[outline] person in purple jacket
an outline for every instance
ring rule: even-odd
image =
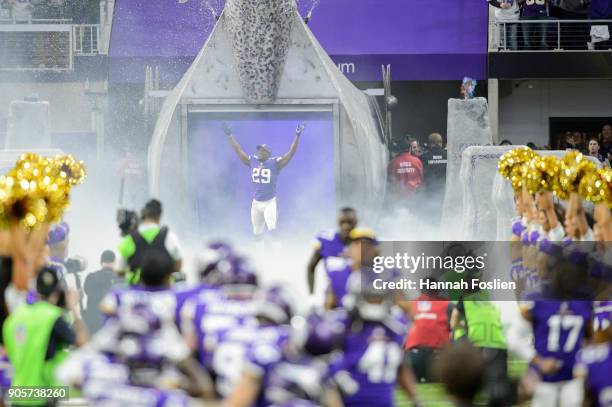
[[[277,224],[277,214],[276,189],[278,177],[281,170],[287,166],[295,154],[297,150],[299,139],[305,127],[304,123],[299,124],[297,128],[295,137],[288,153],[281,157],[273,157],[271,149],[265,144],[259,144],[256,148],[258,152],[254,155],[248,155],[242,148],[233,135],[233,132],[230,126],[224,123],[224,132],[228,136],[230,143],[243,164],[250,167],[253,190],[253,200],[251,208],[251,220],[254,235],[259,238],[262,237],[266,227],[269,232],[275,232]]]

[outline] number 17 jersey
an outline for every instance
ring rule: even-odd
[[[531,309],[533,321],[534,346],[537,353],[540,357],[557,359],[561,364],[558,371],[549,375],[542,375],[542,382],[555,382],[569,380],[573,378],[573,369],[576,355],[582,344],[586,328],[592,317],[592,303],[588,301],[572,301],[538,300],[528,305]]]
[[[251,170],[251,177],[253,188],[253,199],[262,202],[268,201],[276,197],[276,187],[278,175],[279,174],[278,163],[281,159],[281,157],[272,157],[264,161],[259,160],[256,156],[249,156],[249,163]]]

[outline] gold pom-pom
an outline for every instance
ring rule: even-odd
[[[606,169],[600,169],[586,172],[581,179],[578,186],[578,192],[582,198],[596,204],[601,203],[612,204],[612,193],[611,189],[612,171],[607,167]]]
[[[59,222],[70,202],[70,191],[73,186],[82,183],[85,177],[85,168],[82,162],[69,155],[53,158],[42,157],[33,153],[28,153],[22,155],[6,176],[0,177],[0,226],[4,227],[17,222],[28,228],[34,228],[43,223],[52,223]]]
[[[523,178],[523,182],[528,189],[529,193],[533,194],[539,191],[544,190],[552,192],[554,189],[554,185],[559,175],[561,168],[561,163],[555,156],[543,156],[536,155],[533,159],[521,166],[521,173]]]
[[[45,221],[48,213],[46,203],[40,194],[35,181],[24,179],[16,179],[10,176],[8,177],[2,176],[0,179],[0,201],[2,205],[1,213],[2,217],[0,224],[4,227],[13,223],[18,223],[27,228],[34,228]]]
[[[498,170],[502,176],[511,182],[514,190],[518,190],[522,187],[524,171],[522,167],[536,157],[537,155],[534,151],[527,147],[520,147],[502,154],[498,163]]]
[[[562,199],[567,199],[572,192],[577,192],[580,182],[585,175],[589,173],[597,170],[597,166],[578,151],[571,151],[564,156],[561,161],[561,168],[559,176],[558,185],[555,189],[555,193]]]
[[[86,173],[85,165],[84,165],[83,161],[79,161],[75,159],[72,155],[66,155],[57,157],[56,156],[55,163],[59,168],[61,177],[65,177],[68,183],[72,186],[80,184],[84,181]]]

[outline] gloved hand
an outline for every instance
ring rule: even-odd
[[[223,129],[224,133],[228,136],[231,136],[232,134],[232,130],[231,126],[224,122],[223,125]]]
[[[301,135],[306,126],[306,124],[305,123],[301,123],[297,126],[296,130],[296,134],[298,135]]]

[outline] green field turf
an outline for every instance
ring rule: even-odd
[[[417,389],[420,400],[428,407],[452,407],[452,404],[448,400],[443,388],[440,384],[418,384]],[[516,360],[510,360],[508,363],[508,373],[511,378],[519,378],[525,371],[527,367],[527,362]],[[398,389],[396,392],[396,407],[410,407],[412,404],[403,392],[404,391]]]

